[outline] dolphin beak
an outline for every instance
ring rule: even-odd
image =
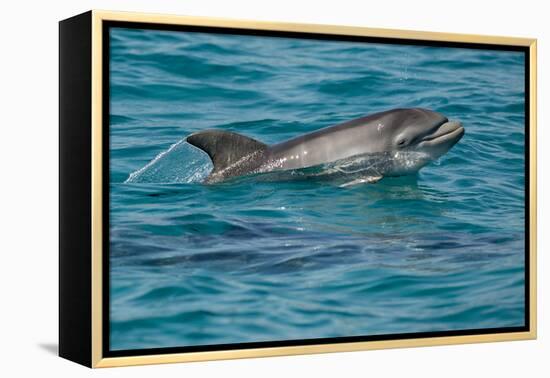
[[[441,125],[432,133],[424,137],[421,141],[428,145],[436,145],[443,144],[448,142],[452,142],[452,146],[461,139],[465,132],[465,130],[461,122],[457,121],[447,121]]]
[[[465,130],[461,123],[457,121],[447,121],[442,124],[433,132],[424,137],[418,144],[418,147],[423,151],[427,153],[435,160],[446,153],[463,137]]]

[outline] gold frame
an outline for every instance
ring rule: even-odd
[[[151,364],[259,357],[396,348],[503,341],[536,339],[536,208],[537,185],[536,172],[536,39],[398,30],[344,26],[266,22],[154,14],[102,11],[93,10],[92,16],[92,227],[92,367],[108,367]],[[530,131],[530,242],[530,331],[510,333],[457,336],[379,341],[372,341],[315,345],[198,352],[103,358],[102,353],[102,233],[102,91],[102,21],[122,21],[179,25],[208,26],[249,29],[379,37],[432,41],[438,41],[521,46],[528,47],[530,55]]]

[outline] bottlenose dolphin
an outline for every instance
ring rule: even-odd
[[[375,182],[386,176],[398,176],[416,173],[420,168],[443,155],[461,139],[465,131],[460,122],[448,120],[445,116],[430,110],[418,108],[390,110],[355,119],[296,137],[287,141],[269,146],[254,139],[232,132],[220,130],[206,130],[193,133],[186,138],[187,142],[207,153],[213,164],[213,169],[204,183],[217,183],[233,177],[267,172],[293,170],[323,165],[342,173],[354,174],[352,184],[362,182]]]

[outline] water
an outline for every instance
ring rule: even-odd
[[[407,46],[122,29],[111,29],[110,228],[110,348],[114,350],[486,328],[524,326],[524,66],[522,53],[451,48]],[[212,168],[207,156],[182,141],[188,134],[210,127],[239,132],[270,144],[363,115],[398,107],[426,107],[463,122],[467,133],[446,156],[422,169],[417,176],[383,179],[377,183],[341,187],[330,181],[310,179],[282,180],[251,177],[214,185],[200,184]]]

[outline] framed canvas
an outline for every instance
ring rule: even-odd
[[[319,25],[275,23],[161,15],[91,11],[60,22],[60,184],[59,355],[88,367],[99,367],[480,342],[534,339],[536,335],[536,40],[530,39]]]

